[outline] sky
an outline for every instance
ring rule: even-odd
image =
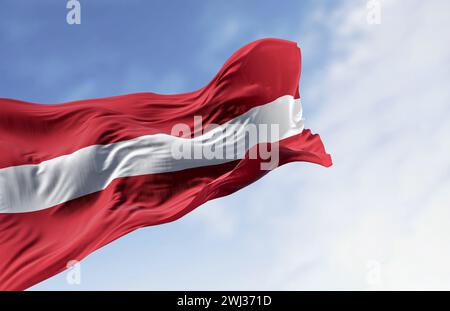
[[[292,163],[279,168],[262,179],[232,195],[209,202],[179,220],[168,224],[140,229],[100,249],[81,262],[81,284],[68,284],[66,271],[31,288],[35,290],[381,290],[450,289],[450,89],[450,46],[448,42],[450,1],[382,0],[380,24],[367,23],[367,0],[332,1],[195,1],[81,0],[81,25],[66,24],[66,1],[1,0],[0,5],[0,96],[45,104],[147,91],[168,94],[192,91],[208,83],[227,58],[240,47],[256,39],[274,37],[297,41],[303,54],[300,88],[305,126],[320,134],[328,151],[333,156],[334,166],[328,169],[308,163]]]

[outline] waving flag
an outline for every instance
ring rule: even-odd
[[[255,181],[277,166],[293,161],[307,161],[330,167],[331,159],[325,151],[319,136],[303,128],[302,111],[298,88],[301,66],[300,50],[295,43],[276,39],[267,39],[254,42],[242,48],[231,57],[208,85],[194,92],[176,95],[162,95],[151,93],[141,93],[51,105],[41,105],[9,99],[0,99],[0,290],[22,290],[64,270],[68,262],[81,259],[97,249],[125,234],[141,227],[166,223],[177,219],[209,200],[230,194]]]

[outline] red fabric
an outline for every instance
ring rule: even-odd
[[[62,104],[44,105],[32,104],[10,99],[0,99],[0,168],[25,164],[35,164],[59,156],[71,153],[81,148],[96,144],[108,144],[156,133],[170,133],[172,126],[177,123],[190,124],[193,132],[193,115],[203,116],[203,127],[211,123],[222,124],[256,106],[266,104],[284,95],[291,95],[298,98],[298,85],[300,73],[300,50],[294,42],[276,39],[267,39],[253,42],[237,51],[224,65],[219,72],[208,85],[194,92],[175,95],[163,95],[151,93],[139,93],[99,99],[91,99]]]
[[[155,133],[169,133],[173,124],[183,122],[191,125],[194,115],[203,115],[204,126],[210,123],[223,123],[257,105],[268,103],[283,95],[292,95],[298,97],[298,84],[300,72],[300,52],[295,43],[282,40],[269,39],[254,42],[242,48],[229,59],[221,70],[207,86],[195,92],[177,95],[160,95],[149,93],[135,94],[55,105],[38,105],[6,99],[0,100],[0,168],[15,165],[36,163],[75,151],[80,148],[94,144],[105,144]],[[247,158],[223,164],[173,172],[115,179],[106,189],[41,211],[10,214],[0,213],[0,290],[23,290],[62,271],[70,260],[80,260],[104,245],[137,228],[169,222],[177,219],[209,200],[230,194],[255,181],[268,172],[260,170],[260,160]],[[300,134],[280,141],[280,165],[293,161],[307,161],[327,166],[331,166],[331,158],[325,151],[319,136],[305,130]]]

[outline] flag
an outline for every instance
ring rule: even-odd
[[[296,43],[278,39],[262,39],[246,45],[229,58],[209,84],[193,92],[173,95],[163,95],[152,93],[139,93],[49,105],[36,104],[10,99],[0,99],[0,290],[23,290],[64,270],[69,262],[79,261],[97,249],[128,233],[141,227],[161,224],[176,220],[209,200],[230,194],[252,183],[276,167],[292,161],[305,161],[327,166],[331,166],[331,158],[326,152],[319,136],[304,128],[299,88],[301,65],[301,53]]]

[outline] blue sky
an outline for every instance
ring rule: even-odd
[[[202,1],[116,1],[97,0],[93,1],[82,1],[82,24],[74,26],[66,24],[66,2],[44,1],[33,3],[26,1],[3,1],[1,10],[2,48],[2,68],[7,72],[2,78],[2,96],[17,97],[39,102],[55,102],[94,96],[108,96],[112,94],[150,90],[155,92],[170,93],[196,89],[207,83],[229,56],[239,47],[255,39],[266,36],[274,36],[294,39],[295,35],[287,31],[295,24],[297,29],[311,4],[307,2],[292,1],[279,4],[275,2],[243,1],[212,2]]]
[[[265,37],[277,37],[297,41],[302,48],[303,64],[301,91],[306,127],[320,133],[334,160],[334,167],[327,169],[310,164],[294,163],[278,169],[256,183],[228,197],[210,202],[176,222],[138,230],[97,251],[81,263],[82,281],[80,285],[67,285],[65,272],[32,288],[38,290],[84,290],[291,289],[413,289],[450,288],[450,260],[448,219],[450,215],[449,115],[450,48],[444,41],[450,23],[445,14],[450,8],[447,1],[410,1],[407,7],[402,1],[383,0],[381,25],[368,25],[366,1],[291,1],[195,1],[81,0],[81,25],[67,25],[65,1],[48,1],[3,0],[0,5],[0,96],[41,103],[51,103],[137,92],[179,93],[193,90],[206,84],[235,50],[253,40]]]

